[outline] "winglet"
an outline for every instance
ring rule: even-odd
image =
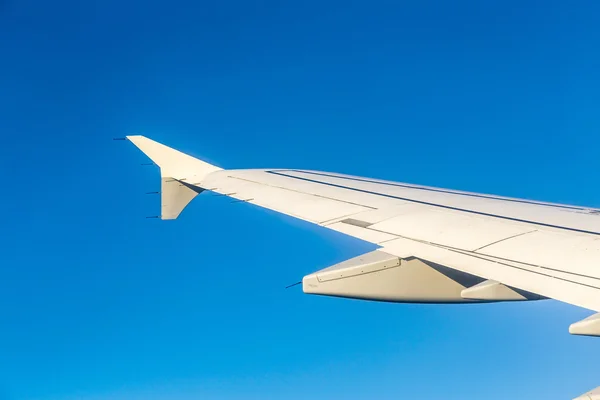
[[[211,173],[222,169],[140,135],[135,135],[126,137],[155,163],[159,166],[161,174],[161,219],[165,220],[177,218],[182,211],[196,195],[204,189],[191,184],[200,182]]]

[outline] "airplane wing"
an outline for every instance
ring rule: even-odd
[[[126,137],[151,158],[161,168],[162,188],[162,219],[174,219],[198,193],[207,190],[301,219],[378,245],[379,249],[306,276],[303,280],[303,289],[306,293],[396,302],[469,303],[478,302],[535,300],[550,298],[600,312],[600,210],[583,207],[555,204],[458,191],[316,171],[276,169],[223,170],[141,136]],[[572,334],[600,336],[600,314],[596,314],[570,326]]]
[[[597,388],[578,397],[573,400],[600,400],[600,387]]]

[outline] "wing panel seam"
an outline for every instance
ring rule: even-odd
[[[235,179],[252,183],[265,186],[271,187],[288,191],[302,194],[312,196],[329,200],[342,203],[358,206],[366,208],[373,210],[377,210],[377,208],[375,207],[343,200],[338,199],[316,194],[304,192],[297,190],[292,189],[270,184],[262,182],[259,182],[243,178],[232,176],[227,176],[228,178]]]
[[[556,225],[510,217],[461,208],[407,198],[356,188],[307,178],[304,178],[273,171],[265,171],[268,173],[283,176],[294,179],[302,180],[320,184],[349,190],[383,197],[396,199],[424,205],[458,211],[501,219],[553,228],[594,235],[599,236],[599,232],[590,231],[586,230]]]
[[[490,246],[503,242],[507,240],[511,239],[525,235],[535,232],[539,231],[537,230],[531,230],[531,231],[519,233],[493,242],[472,250],[472,252],[476,252]]]
[[[408,184],[395,183],[361,178],[354,177],[340,176],[318,172],[298,170],[282,170],[312,175],[322,176],[359,182],[378,184],[395,187],[400,187],[410,189],[434,192],[487,199],[513,202],[550,207],[560,208],[583,211],[590,210],[596,210],[592,208],[548,203],[522,199],[506,198],[500,196],[488,195],[456,191],[434,188],[415,186]]]

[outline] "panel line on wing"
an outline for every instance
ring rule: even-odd
[[[300,173],[304,174],[322,176],[359,182],[378,184],[395,187],[400,187],[410,189],[441,193],[480,198],[520,203],[550,207],[561,208],[584,211],[591,210],[595,210],[592,208],[566,205],[540,202],[531,200],[517,199],[498,196],[488,195],[473,193],[449,190],[419,186],[415,186],[408,184],[396,183],[353,177],[334,175],[320,172],[297,170],[280,170]],[[268,171],[271,172],[280,172],[278,171]]]
[[[294,179],[306,181],[349,190],[373,195],[383,197],[406,201],[435,207],[447,209],[496,218],[518,222],[526,223],[553,228],[594,235],[600,235],[600,232],[590,231],[586,230],[539,222],[517,218],[505,216],[489,213],[466,209],[413,199],[362,189],[307,178],[299,177],[275,171],[266,171],[266,173],[282,176]]]
[[[472,257],[497,263],[506,266],[525,271],[548,277],[563,281],[596,289],[600,289],[600,286],[591,285],[586,283],[575,281],[536,271],[521,267],[516,266],[505,262],[494,260],[497,257],[486,256],[490,258],[488,258],[479,256],[473,253],[468,252],[457,249],[447,248],[444,246],[437,246],[440,247],[445,248],[450,251],[451,251]],[[584,276],[575,273],[571,273],[564,271],[554,270],[554,269],[541,266],[534,266],[541,269],[542,269],[584,277]],[[517,261],[511,260],[505,260],[512,262],[527,265]],[[599,278],[591,277],[587,277],[585,278],[589,278],[599,280]]]
[[[244,178],[233,176],[228,176],[228,178],[235,179],[261,185],[284,190],[312,196],[338,202],[349,204],[362,207],[367,208],[374,210],[378,208],[362,204],[348,201],[330,197],[302,191],[280,186],[274,185],[267,183],[255,181]]]
[[[537,232],[537,230],[531,230],[531,231],[519,233],[511,236],[507,237],[501,239],[485,245],[471,251],[476,252],[485,248],[499,243],[510,239],[529,234],[535,232]]]

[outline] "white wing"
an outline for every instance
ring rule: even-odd
[[[198,192],[209,190],[280,212],[379,245],[380,250],[314,273],[303,279],[304,292],[398,302],[455,302],[530,300],[548,297],[600,312],[600,210],[448,190],[323,172],[273,169],[222,170],[140,136],[127,137],[159,165],[163,181],[175,182],[169,186],[163,186],[163,219],[174,218]],[[600,336],[600,318],[594,316],[571,326],[571,333]]]

